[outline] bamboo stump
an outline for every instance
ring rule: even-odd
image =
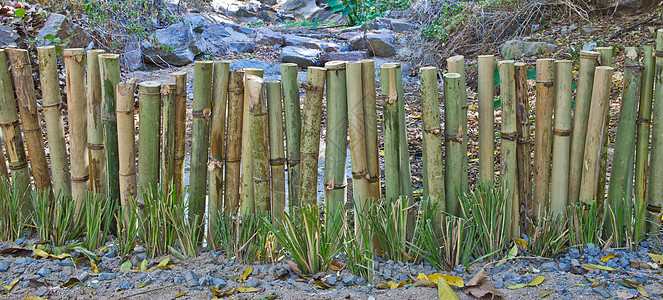
[[[271,204],[272,220],[273,224],[278,224],[284,217],[286,198],[285,165],[286,159],[284,145],[283,107],[280,81],[269,81],[266,83],[267,101],[267,106],[269,118],[269,159],[272,184],[272,195]]]
[[[249,120],[251,124],[251,135],[253,172],[254,204],[254,213],[264,214],[270,212],[271,206],[269,170],[269,140],[268,135],[264,133],[268,126],[267,101],[265,85],[264,80],[257,76],[249,75],[245,77],[246,86],[246,91],[249,101]]]
[[[207,168],[209,149],[209,139],[212,91],[212,86],[213,64],[211,61],[197,61],[194,66],[194,86],[192,114],[193,118],[192,143],[191,152],[189,207],[189,220],[193,226],[197,226],[201,228],[205,219],[206,198],[205,200],[208,175]],[[202,242],[202,229],[199,236],[195,239]],[[193,223],[196,219],[199,223],[197,224]]]
[[[116,106],[116,96],[115,94],[117,85],[120,81],[119,54],[100,54],[99,61],[102,91],[101,95],[102,103],[102,117],[105,141],[107,177],[108,179],[108,195],[112,203],[119,203],[120,199],[119,178],[119,167],[118,148],[117,129]]]
[[[384,100],[383,105],[383,120],[384,148],[385,178],[385,188],[386,198],[391,201],[394,201],[401,197],[402,193],[401,191],[399,149],[399,129],[398,107],[396,103],[398,102],[398,94],[395,87],[396,67],[390,64],[385,64],[380,67],[381,92]]]
[[[650,162],[649,179],[647,190],[647,210],[651,212],[660,211],[663,206],[663,53],[663,29],[657,30],[655,61],[656,65],[655,78],[655,93],[653,101],[652,119],[653,117],[651,133],[652,133]],[[658,219],[656,222],[660,222]]]
[[[636,147],[635,170],[635,186],[634,191],[636,202],[643,212],[646,206],[647,181],[648,169],[650,133],[651,118],[652,112],[652,104],[654,85],[654,78],[655,70],[653,46],[649,45],[645,45],[643,51],[643,56],[644,68],[642,86],[639,102],[639,107],[637,123],[637,136]],[[651,223],[644,223],[644,217],[639,227],[644,229],[646,232],[650,231]]]
[[[327,69],[327,83],[326,112],[327,120],[326,124],[324,182],[326,203],[330,208],[334,212],[347,203],[347,193],[346,189],[347,185],[346,171],[348,126],[347,101],[346,62],[336,62],[328,62],[325,66]]]
[[[186,112],[187,90],[187,72],[175,72],[170,74],[172,82],[176,83],[174,116],[175,114],[175,122],[173,127],[174,133],[173,166],[173,191],[175,199],[183,199],[184,173],[185,144],[186,132]]]
[[[300,197],[299,192],[301,167],[300,163],[301,159],[300,153],[301,137],[301,113],[297,66],[296,64],[289,63],[281,64],[281,72],[282,80],[284,115],[285,121],[286,155],[288,178],[288,192],[290,208],[299,207],[299,203]]]
[[[252,153],[253,149],[251,143],[252,141],[250,132],[251,128],[250,118],[248,93],[245,91],[243,102],[243,113],[241,154],[241,166],[240,213],[243,215],[255,212],[255,202],[253,182],[253,170]],[[251,75],[261,77],[263,76],[264,70],[251,68],[246,68],[244,71],[244,85],[246,88],[246,76]]]
[[[224,211],[226,215],[236,215],[239,208],[240,196],[239,198],[240,184],[240,169],[243,114],[244,84],[243,81],[244,75],[244,71],[230,71],[229,78],[228,113],[227,117],[228,123],[227,135],[234,138],[227,139],[224,202]]]
[[[136,163],[135,132],[135,123],[134,118],[135,114],[134,107],[134,94],[136,87],[136,79],[130,79],[129,81],[118,83],[116,90],[117,102],[116,109],[119,147],[118,149],[120,199],[120,204],[124,213],[123,218],[125,226],[129,226],[130,218],[130,213],[132,205],[131,201],[135,201],[137,194]]]
[[[552,143],[552,119],[555,93],[554,68],[554,60],[550,59],[537,59],[536,76],[537,80],[536,87],[536,113],[534,149],[533,188],[533,193],[529,215],[531,220],[538,221],[538,211],[548,211],[550,199],[550,170]]]
[[[351,161],[353,196],[354,203],[356,211],[363,212],[368,208],[369,199],[371,196],[371,189],[367,167],[367,159],[364,112],[363,93],[363,82],[357,79],[362,77],[362,66],[360,62],[348,62],[346,65],[347,74],[346,78],[347,94],[347,115],[349,127]],[[366,236],[366,234],[359,234],[366,229],[359,227],[358,217],[355,213],[355,231],[359,238]]]
[[[138,175],[137,184],[139,195],[139,209],[144,204],[143,195],[149,195],[153,190],[158,188],[160,176],[160,167],[161,105],[161,83],[153,81],[141,82],[138,87],[139,115],[138,150]],[[142,215],[145,212],[141,211]]]
[[[446,209],[444,166],[442,144],[442,130],[441,126],[437,76],[437,68],[433,67],[424,67],[420,69],[420,79],[422,87],[422,111],[423,133],[423,139],[425,143],[427,155],[424,164],[427,165],[426,172],[423,176],[428,177],[429,191],[429,198],[432,203],[438,203],[438,209],[441,211]],[[451,82],[450,89],[454,88],[452,75],[447,81]]]
[[[229,73],[229,69],[230,63],[218,61],[214,63],[213,72],[212,109],[210,139],[209,183],[209,200],[208,209],[209,217],[208,228],[209,236],[213,238],[217,235],[216,230],[218,223],[219,212],[221,212],[223,207],[224,170],[225,160],[225,141],[226,115],[228,99]],[[211,240],[214,245],[218,241]]]
[[[371,191],[370,196],[376,201],[382,197],[380,178],[380,172],[378,154],[379,150],[378,145],[377,114],[376,89],[375,84],[375,64],[373,60],[361,60],[362,70],[362,87],[364,111],[366,150],[366,157],[367,169]]]
[[[519,213],[521,220],[525,220],[527,216],[527,208],[530,207],[532,199],[531,156],[530,129],[529,114],[530,108],[528,96],[529,86],[527,82],[527,64],[523,63],[515,63],[516,97],[516,115],[517,119],[516,128],[518,139],[516,155],[517,159],[518,186],[519,204]],[[521,222],[521,232],[527,232],[528,227],[526,222]]]

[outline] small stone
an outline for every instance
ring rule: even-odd
[[[0,263],[0,272],[5,272],[9,269],[10,265],[7,263]]]
[[[570,257],[575,259],[580,258],[581,255],[579,250],[576,248],[570,248],[568,252]]]
[[[73,263],[71,259],[66,259],[61,261],[58,263],[62,266],[66,266],[65,267],[69,266],[73,266]]]
[[[522,276],[518,276],[514,278],[513,281],[517,283],[521,283],[526,279]]]
[[[98,274],[97,279],[97,280],[102,281],[113,280],[115,277],[116,276],[112,273],[106,272],[102,272]]]
[[[345,276],[342,280],[343,283],[347,285],[351,285],[354,284],[357,279],[357,276],[355,275],[351,275],[349,276]]]
[[[89,277],[89,273],[85,271],[83,272],[76,277],[80,282],[85,282]]]
[[[16,244],[21,245],[25,243],[26,239],[25,237],[22,237],[18,238],[15,242]]]
[[[210,254],[214,256],[219,256],[224,252],[220,251],[210,251]]]
[[[581,265],[579,260],[577,259],[572,259],[571,261],[571,265],[575,267],[580,267],[580,265]]]
[[[51,270],[45,267],[43,267],[39,269],[36,274],[42,277],[43,277],[47,276],[51,274]]]
[[[362,286],[360,289],[361,292],[366,293],[370,293],[372,289],[372,287],[368,286]]]
[[[455,272],[461,274],[459,273],[464,273],[465,267],[461,265],[459,265],[455,268]]]
[[[202,276],[202,277],[198,279],[198,284],[201,286],[207,286],[210,282],[210,276]]]
[[[392,271],[389,269],[385,269],[383,273],[385,277],[390,278],[392,275]]]
[[[248,286],[257,288],[260,284],[260,282],[257,278],[253,277],[251,277],[246,280],[245,284]]]
[[[221,287],[225,287],[227,283],[226,282],[225,280],[220,278],[212,277],[210,280],[210,285],[221,288]]]
[[[38,288],[34,295],[38,297],[42,297],[43,296],[48,292],[48,288],[45,286],[40,286],[42,287]]]
[[[566,272],[568,272],[570,270],[571,266],[569,264],[561,262],[561,263],[558,264],[558,267],[562,270]]]
[[[128,281],[120,281],[119,286],[120,284],[120,289],[122,290],[126,290],[131,288],[131,283]]]
[[[553,262],[548,262],[541,265],[542,270],[551,271],[555,269],[555,263]]]
[[[192,271],[188,271],[184,273],[184,278],[187,285],[187,286],[192,287],[197,286],[199,285],[197,280],[196,277],[195,273],[192,272]]]
[[[109,258],[113,258],[117,256],[116,251],[115,253],[115,249],[110,249],[104,256],[104,257]]]
[[[593,290],[592,291],[602,297],[608,299],[612,298],[610,294],[604,289],[602,288],[595,287],[591,289]]]
[[[147,259],[147,253],[143,252],[144,253],[138,253],[140,254],[136,255],[136,259],[140,262],[144,261],[143,260]]]
[[[504,288],[504,282],[502,281],[494,281],[493,284],[495,288],[500,289]]]
[[[336,276],[330,276],[325,279],[325,283],[329,284],[330,285],[335,285],[338,279],[338,277]]]
[[[54,264],[51,268],[51,271],[54,272],[58,272],[62,271],[62,266],[58,264]]]
[[[356,280],[356,284],[362,286],[366,285],[366,280],[364,278],[360,277]]]

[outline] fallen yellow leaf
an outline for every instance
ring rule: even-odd
[[[417,277],[416,276],[416,280],[428,279],[428,275],[427,277],[424,273],[419,273]]]
[[[514,284],[507,287],[509,289],[519,289],[527,286],[529,284],[523,283],[517,283],[519,284]]]
[[[541,275],[538,276],[533,279],[533,280],[528,283],[529,284],[527,285],[532,287],[540,285],[545,279],[545,277]]]
[[[443,274],[440,274],[440,277],[446,280],[447,283],[451,286],[462,288],[464,287],[464,282],[462,278],[460,277]]]
[[[260,290],[260,289],[252,287],[238,287],[237,290],[240,293],[250,293],[259,292]]]
[[[663,255],[648,253],[649,257],[655,262],[660,265],[663,264]]]
[[[452,300],[459,299],[457,295],[447,283],[446,280],[438,280],[438,296],[439,300]]]
[[[401,287],[405,286],[406,282],[404,282],[396,283],[392,281],[388,281],[386,284],[391,289],[401,288]]]
[[[97,265],[93,262],[95,261],[90,260],[90,262],[92,269],[95,274],[98,274],[99,272]]]
[[[606,262],[609,260],[617,257],[617,255],[613,254],[609,254],[605,255],[605,256],[601,258],[601,261],[605,263]]]
[[[527,248],[528,242],[525,240],[521,238],[517,238],[513,240],[515,241],[514,242],[518,245],[524,248]]]
[[[238,282],[244,282],[253,271],[253,267],[250,266],[246,268],[243,273],[237,281]]]

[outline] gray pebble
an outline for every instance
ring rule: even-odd
[[[85,282],[89,277],[89,273],[85,271],[83,272],[76,277],[80,282]]]
[[[21,245],[25,243],[26,239],[25,237],[22,237],[18,238],[15,242],[16,244]]]
[[[126,290],[131,288],[131,283],[128,281],[120,281],[119,286],[120,284],[120,289],[122,290]]]
[[[7,263],[0,263],[0,272],[5,272],[9,269],[10,265]]]
[[[338,279],[338,277],[336,276],[331,276],[326,278],[325,279],[325,283],[329,284],[330,285],[335,285]]]
[[[104,256],[104,257],[109,258],[113,258],[117,256],[116,252],[114,251],[116,250],[111,248],[109,251],[107,251],[105,255]]]
[[[368,286],[362,286],[360,289],[361,292],[366,293],[370,293],[372,289],[372,287]]]
[[[140,254],[136,255],[136,259],[140,262],[144,261],[143,260],[147,259],[147,253],[143,252],[144,253],[138,253]]]
[[[36,274],[43,277],[47,276],[51,274],[51,270],[45,267],[43,267],[39,269]]]
[[[347,285],[351,285],[354,284],[357,279],[357,276],[355,275],[348,275],[350,276],[345,276],[342,280],[343,283]]]
[[[366,285],[366,280],[364,278],[360,277],[356,280],[356,284],[359,285],[363,286]]]
[[[581,255],[579,250],[576,248],[570,248],[568,252],[569,252],[569,256],[572,258],[580,258]]]
[[[188,271],[183,274],[186,282],[187,286],[191,287],[198,286],[198,280],[196,279],[196,275],[192,271]]]
[[[211,277],[209,276],[201,276],[203,277],[199,278],[198,283],[200,286],[208,286],[211,280]]]
[[[570,270],[571,266],[569,264],[561,262],[561,263],[558,264],[558,267],[562,270],[566,272],[568,272]]]
[[[98,274],[97,279],[97,280],[102,281],[113,280],[115,277],[116,276],[112,273],[106,272],[102,272]]]
[[[605,289],[601,288],[595,287],[591,289],[593,290],[592,291],[602,297],[608,299],[612,297],[610,295]]]
[[[546,271],[550,271],[554,270],[556,266],[554,262],[547,262],[543,264],[542,263],[541,268]]]
[[[385,269],[383,272],[384,276],[388,278],[390,278],[392,275],[392,271],[389,269]]]
[[[504,288],[504,282],[502,281],[494,281],[493,284],[495,288],[500,289]]]
[[[578,259],[572,259],[571,261],[571,265],[575,267],[580,267],[581,264],[580,263]]]
[[[40,286],[42,287],[38,288],[34,295],[38,297],[42,297],[43,296],[48,292],[48,288],[45,286]]]
[[[260,268],[253,268],[253,270],[251,274],[251,275],[256,276],[256,275],[260,275],[261,271]]]

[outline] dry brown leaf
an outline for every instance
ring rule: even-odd
[[[294,261],[290,260],[289,260],[285,262],[287,262],[287,263],[293,271],[296,274],[301,277],[304,277],[302,272]]]
[[[425,279],[420,279],[422,280],[417,280],[413,285],[413,286],[418,287],[422,287],[437,288],[437,284],[429,280]]]
[[[465,286],[468,287],[477,286],[488,277],[486,276],[485,271],[483,268],[476,274],[475,274]]]

